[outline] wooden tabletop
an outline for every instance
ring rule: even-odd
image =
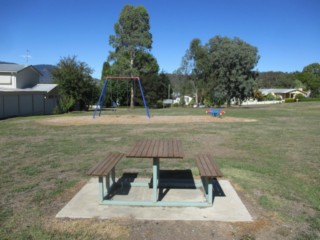
[[[128,157],[145,158],[183,158],[184,156],[181,141],[177,140],[169,139],[171,140],[143,140],[138,142],[134,145],[132,149],[130,149],[126,156]]]

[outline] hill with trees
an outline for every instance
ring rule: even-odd
[[[40,83],[44,83],[49,84],[53,83],[52,74],[51,74],[53,70],[54,70],[56,66],[47,64],[40,64],[38,65],[32,65],[43,75],[41,76],[40,77]]]

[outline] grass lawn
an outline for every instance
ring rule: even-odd
[[[266,232],[279,239],[316,239],[320,237],[320,102],[308,102],[252,107],[231,108],[226,110],[226,116],[256,119],[256,122],[244,123],[202,123],[130,125],[104,125],[58,126],[40,125],[37,120],[49,116],[16,118],[0,121],[0,239],[128,239],[132,227],[123,220],[58,220],[53,217],[72,197],[89,178],[85,173],[91,166],[103,158],[106,151],[126,151],[137,140],[147,138],[176,138],[182,140],[186,156],[186,161],[163,162],[161,167],[176,168],[189,168],[197,175],[193,156],[198,153],[207,152],[212,153],[225,176],[233,184],[256,219],[265,219],[272,222],[259,231],[253,231],[248,239],[258,239]],[[139,162],[129,159],[119,163],[118,170],[138,170],[142,176],[149,176],[151,172],[150,161]],[[162,116],[187,115],[203,115],[206,109],[172,108],[170,109],[151,110],[152,115]],[[103,114],[121,115],[146,114],[143,108],[131,112],[126,109],[120,109],[115,112],[107,112]],[[277,223],[286,228],[276,228]],[[68,114],[73,117],[78,114]],[[234,238],[241,239],[242,235]]]

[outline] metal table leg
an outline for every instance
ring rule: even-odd
[[[159,158],[153,158],[153,194],[152,198],[153,202],[157,202],[158,200],[158,191],[159,175]]]

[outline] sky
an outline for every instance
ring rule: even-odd
[[[153,43],[151,52],[157,60],[161,71],[171,73],[179,67],[183,56],[194,38],[199,38],[203,45],[216,35],[232,38],[237,37],[253,46],[257,47],[260,58],[255,70],[262,71],[280,71],[287,72],[302,71],[304,67],[312,63],[320,62],[320,0],[172,0],[26,0],[0,0],[1,11],[0,18],[0,61],[14,62],[20,64],[57,64],[62,58],[76,55],[78,60],[86,63],[94,70],[93,77],[100,79],[103,63],[108,59],[109,51],[113,50],[109,43],[109,36],[114,34],[114,25],[118,20],[123,7],[127,4],[136,6],[141,5],[145,7],[150,17],[150,24]]]

